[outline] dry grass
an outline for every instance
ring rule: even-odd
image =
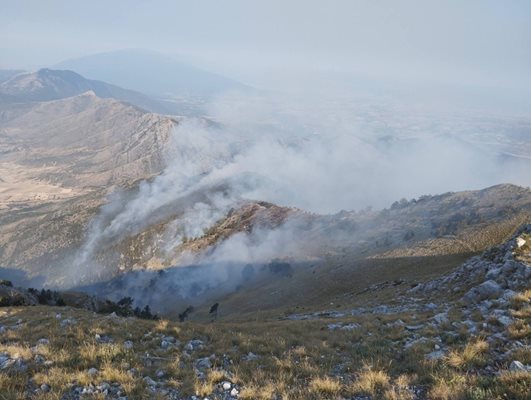
[[[22,358],[27,359],[32,357],[32,353],[29,346],[28,345],[8,344],[6,345],[0,345],[0,352],[6,352],[10,354],[15,358]]]
[[[312,379],[309,386],[309,390],[314,393],[329,396],[334,396],[339,394],[342,389],[342,383],[337,379],[329,377],[317,377]]]
[[[271,400],[275,393],[275,386],[272,382],[268,382],[261,384],[251,384],[244,387],[239,396],[241,399],[250,400]]]
[[[29,368],[25,374],[9,376],[0,373],[0,392],[6,399],[19,399],[31,377],[36,384],[48,383],[52,388],[50,393],[40,399],[60,399],[68,385],[76,381],[79,385],[97,384],[103,381],[120,383],[129,398],[150,398],[141,379],[131,377],[126,371],[133,366],[143,376],[154,377],[158,369],[166,370],[168,387],[177,387],[181,393],[208,396],[220,382],[227,380],[239,385],[241,399],[270,400],[276,396],[285,399],[314,399],[350,397],[361,394],[384,400],[412,400],[410,389],[412,385],[427,385],[432,399],[497,399],[498,393],[511,393],[513,399],[523,399],[529,388],[524,376],[515,374],[478,382],[470,370],[482,366],[488,358],[488,345],[481,339],[463,345],[458,339],[451,347],[445,363],[428,363],[423,358],[434,347],[431,342],[404,350],[399,343],[409,336],[407,330],[390,327],[398,318],[412,324],[428,321],[430,315],[398,315],[347,317],[342,323],[356,322],[362,327],[354,331],[329,331],[325,326],[330,321],[266,321],[245,323],[181,324],[171,321],[145,321],[124,318],[114,319],[80,310],[61,309],[64,318],[75,318],[78,324],[63,330],[55,317],[56,309],[44,307],[13,309],[12,315],[1,318],[0,324],[10,326],[20,317],[24,322],[17,331],[9,331],[0,340],[1,351],[20,354],[28,362]],[[160,348],[161,336],[172,334],[183,344],[192,339],[202,339],[207,347],[188,356],[181,347],[165,351]],[[213,367],[201,380],[196,377],[193,367],[195,359],[216,354]],[[50,345],[39,346],[38,353],[55,363],[49,367],[37,366],[30,361],[34,355],[30,349],[43,337],[50,339]],[[95,333],[111,337],[114,343],[97,343]],[[251,351],[259,356],[255,361],[244,361],[241,357]],[[144,364],[146,352],[157,360],[153,365]],[[223,370],[222,354],[234,361]],[[530,356],[518,351],[514,356],[525,362]],[[133,340],[133,349],[125,350],[123,340]],[[98,376],[89,376],[87,370],[92,367],[99,369]],[[393,331],[393,343],[385,337]],[[437,334],[426,329],[421,335]]]
[[[211,382],[207,381],[201,381],[197,379],[196,379],[194,387],[196,396],[199,396],[204,397],[210,394],[214,390],[214,386]]]
[[[194,385],[196,395],[202,396],[206,396],[210,394],[214,389],[217,384],[223,381],[232,381],[228,375],[226,371],[220,370],[211,370],[208,374],[205,380],[201,380],[197,379],[195,381],[195,387]]]
[[[507,327],[508,334],[511,339],[519,340],[527,338],[527,339],[531,338],[531,327],[529,323],[523,320],[517,320]]]
[[[518,318],[526,320],[531,320],[531,306],[529,305],[528,305],[516,310],[511,310],[511,315],[516,318]]]
[[[466,379],[458,376],[451,379],[440,379],[433,385],[429,391],[429,398],[433,400],[466,400]]]
[[[498,380],[495,391],[505,398],[517,400],[529,400],[529,395],[531,392],[531,373],[527,372],[509,372],[501,374]]]
[[[413,400],[414,398],[413,394],[410,391],[406,390],[402,390],[395,388],[391,389],[387,389],[383,394],[383,400]]]
[[[510,299],[510,303],[512,308],[516,310],[518,310],[525,306],[530,304],[531,302],[531,289],[527,289],[527,290],[518,293]]]
[[[385,371],[381,370],[375,370],[371,367],[365,367],[360,373],[352,385],[352,390],[356,393],[369,395],[373,396],[377,396],[381,394],[385,391],[391,389],[391,384],[389,375]]]
[[[400,374],[394,381],[385,370],[372,368],[365,364],[364,368],[358,375],[356,379],[351,385],[351,390],[353,393],[367,395],[384,400],[413,400],[413,395],[409,388],[418,377],[415,375]]]
[[[466,369],[483,366],[486,361],[486,354],[489,348],[487,340],[479,339],[472,342],[467,343],[464,348],[460,350],[458,349],[450,351],[446,359],[446,363],[453,368],[462,369]]]
[[[518,360],[524,364],[531,364],[531,347],[527,346],[528,347],[520,347],[513,351],[512,356],[513,359]]]

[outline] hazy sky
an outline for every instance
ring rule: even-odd
[[[58,62],[66,58],[125,48],[147,48],[182,57],[192,62],[237,78],[254,80],[272,71],[325,70],[356,72],[390,78],[417,79],[531,89],[531,0],[451,0],[441,1],[419,0],[390,1],[367,0],[326,1],[302,0],[233,1],[229,0],[162,1],[118,0],[64,1],[50,0],[2,0],[0,16],[0,66],[29,68]]]

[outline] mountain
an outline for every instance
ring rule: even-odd
[[[530,365],[531,189],[510,184],[399,200],[385,209],[315,213],[283,205],[278,196],[266,202],[255,184],[264,184],[262,162],[257,175],[241,158],[249,141],[247,125],[241,133],[223,129],[222,123],[201,118],[171,117],[154,113],[115,98],[124,93],[68,71],[43,70],[32,74],[17,74],[0,87],[0,172],[0,397],[78,399],[85,396],[118,400],[123,398],[212,399],[391,399],[395,400],[504,399],[528,400]],[[502,121],[488,134],[460,139],[498,149],[501,136],[503,150],[525,160],[528,143],[525,127],[500,136]],[[326,176],[348,191],[364,191],[368,184],[387,186],[382,173],[359,184],[346,183],[337,176],[354,172],[343,165]],[[375,144],[410,156],[414,140],[399,140],[391,136]],[[283,190],[338,193],[311,179],[312,191],[302,191],[287,175]],[[280,148],[261,141],[252,157],[271,156]],[[432,159],[423,157],[414,168],[425,168]],[[312,177],[315,171],[297,167],[297,173]],[[290,157],[272,160],[288,168]],[[487,171],[495,171],[502,164],[492,164]],[[286,142],[295,149],[302,141]]]
[[[177,103],[165,103],[154,100],[143,94],[135,91],[126,89],[100,81],[87,79],[73,71],[61,70],[42,69],[36,72],[16,74],[0,84],[0,95],[11,101],[26,102],[39,102],[60,99],[78,95],[88,91],[92,91],[101,98],[112,98],[138,106],[148,111],[171,114],[183,111]]]
[[[197,68],[157,52],[135,49],[124,50],[97,54],[64,61],[54,66],[54,68],[74,70],[87,77],[100,80],[148,94],[158,98],[165,98],[206,97],[234,90],[250,90],[247,86],[231,79]]]
[[[2,130],[1,159],[4,163],[15,163],[24,167],[24,174],[37,174],[32,177],[64,185],[82,187],[106,186],[123,182],[128,179],[140,179],[159,172],[163,166],[162,155],[164,143],[168,138],[169,130],[176,121],[166,117],[150,113],[125,103],[109,98],[99,98],[92,90],[80,95],[53,101],[30,103],[19,103],[1,108],[0,126]],[[42,174],[35,172],[41,168]],[[118,168],[122,173],[118,174]]]
[[[152,222],[141,227],[138,231],[107,238],[94,249],[93,256],[100,264],[115,267],[107,269],[107,276],[116,276],[106,282],[80,289],[116,299],[125,296],[132,296],[169,315],[189,304],[196,306],[209,302],[223,301],[225,315],[238,315],[278,308],[282,303],[297,306],[310,303],[326,303],[333,300],[323,295],[323,290],[334,296],[347,290],[354,275],[366,274],[365,280],[379,279],[369,271],[379,264],[391,268],[389,260],[395,260],[396,271],[386,270],[385,275],[405,278],[414,271],[406,272],[417,259],[431,259],[432,265],[418,276],[429,275],[438,268],[446,269],[475,253],[498,243],[531,218],[531,190],[510,185],[498,185],[484,190],[441,194],[395,205],[383,211],[362,213],[346,212],[330,215],[311,214],[294,208],[281,207],[265,202],[245,202],[236,207],[197,237],[189,237],[184,242],[175,244],[174,229],[182,224],[182,205],[175,203],[168,206],[170,213],[165,215],[158,210],[146,219]],[[231,255],[242,248],[263,257],[250,260]],[[329,275],[341,276],[340,280],[326,280]],[[275,297],[268,296],[272,290],[279,290]],[[289,238],[289,243],[280,245],[285,238]],[[315,279],[316,270],[322,279]],[[161,302],[160,293],[165,294]]]
[[[528,400],[531,369],[528,343],[530,331],[531,224],[524,224],[499,243],[473,256],[392,258],[348,265],[348,258],[339,259],[331,265],[309,263],[291,268],[279,262],[265,266],[260,273],[274,276],[275,284],[254,284],[262,293],[257,299],[252,290],[236,291],[232,299],[214,299],[205,307],[183,306],[177,318],[154,320],[150,308],[134,307],[129,296],[114,302],[76,292],[60,292],[14,287],[10,281],[0,281],[0,330],[5,341],[1,343],[0,370],[5,377],[0,383],[1,392],[9,398],[28,397],[80,398],[80,393],[114,399],[132,398],[197,399],[307,399],[404,400],[497,399]],[[172,284],[171,273],[151,274],[152,280],[139,288],[153,292],[170,307],[175,306],[165,292],[160,293],[161,284]],[[230,308],[235,305],[245,308],[255,307],[253,312],[233,313]],[[313,278],[314,286],[308,287],[298,282],[303,275]],[[254,277],[247,272],[249,287]]]
[[[44,260],[54,258],[56,251],[68,249],[80,240],[80,233],[105,201],[106,195],[115,188],[130,187],[140,180],[147,179],[160,173],[165,166],[164,151],[172,129],[177,124],[178,120],[147,112],[134,106],[109,98],[100,98],[91,91],[80,95],[46,102],[14,103],[3,104],[0,109],[0,223],[2,227],[0,235],[0,265],[5,266],[25,265],[26,270],[31,270],[31,265],[51,265]]]
[[[0,83],[1,83],[11,78],[16,75],[25,72],[22,70],[18,70],[4,69],[0,69]]]

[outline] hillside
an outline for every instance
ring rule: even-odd
[[[56,100],[74,96],[90,91],[94,92],[99,98],[111,98],[137,106],[148,111],[166,114],[180,114],[186,108],[180,108],[178,104],[164,103],[153,99],[137,91],[129,90],[101,81],[87,79],[72,70],[41,69],[31,73],[17,73],[0,83],[0,95],[12,102],[38,102]]]
[[[529,283],[531,189],[502,183],[485,189],[443,193],[396,201],[383,209],[316,213],[248,196],[269,184],[261,165],[240,163],[250,145],[256,158],[271,144],[248,137],[247,126],[243,129],[203,118],[170,117],[146,111],[123,99],[132,93],[67,71],[42,70],[31,74],[18,74],[1,84],[0,128],[0,278],[14,281],[0,284],[0,394],[18,398],[69,399],[93,398],[248,399],[412,399],[425,400],[526,398],[529,374]],[[311,137],[290,137],[268,150],[307,152]],[[356,139],[357,144],[384,157],[390,145]],[[513,149],[522,138],[515,133],[502,149]],[[397,140],[400,152],[415,141]],[[345,190],[363,191],[363,186],[349,185]],[[163,318],[153,322],[153,312]]]
[[[0,83],[1,83],[9,79],[18,74],[25,72],[26,71],[21,70],[5,69],[0,69]]]
[[[319,214],[235,195],[234,182],[229,179],[200,180],[212,170],[236,157],[238,149],[219,147],[225,137],[194,141],[179,130],[175,149],[169,143],[174,126],[183,126],[196,136],[211,121],[167,118],[91,92],[67,98],[40,102],[9,103],[0,109],[1,146],[0,279],[13,279],[15,286],[59,288],[58,293],[14,287],[0,281],[0,394],[12,398],[77,399],[85,398],[254,399],[412,399],[423,400],[527,398],[529,377],[529,271],[531,223],[531,189],[504,183],[480,190],[444,193],[397,201],[385,209]],[[151,310],[164,318],[157,321],[136,318],[152,316]],[[216,151],[209,153],[201,150],[213,143]],[[244,186],[248,182],[236,174],[237,183]],[[166,168],[174,158],[179,168]]]
[[[0,234],[0,265],[14,267],[21,266],[30,272],[34,264],[43,265],[43,257],[53,258],[56,251],[65,249],[81,240],[80,232],[104,202],[107,194],[115,187],[129,187],[139,180],[146,179],[159,173],[164,167],[164,147],[173,126],[177,124],[177,120],[146,112],[140,109],[113,99],[100,98],[91,91],[81,95],[47,102],[11,103],[0,107],[0,223],[2,227]]]
[[[175,316],[189,305],[208,307],[217,300],[224,304],[224,316],[234,316],[266,310],[275,310],[287,304],[293,307],[309,304],[323,304],[356,294],[368,286],[396,279],[411,283],[449,270],[468,257],[502,241],[523,223],[531,220],[531,190],[515,186],[500,185],[479,191],[448,193],[394,205],[389,209],[377,212],[343,212],[333,215],[310,214],[297,209],[282,207],[263,202],[243,202],[198,236],[179,241],[174,233],[183,222],[182,204],[168,204],[166,214],[156,210],[148,223],[136,232],[109,237],[94,248],[92,254],[99,264],[109,266],[103,281],[93,285],[88,281],[78,283],[82,289],[96,292],[116,300],[123,296],[131,296],[161,312]],[[425,271],[418,273],[418,264],[429,264]]]
[[[527,262],[531,256],[531,225],[525,225],[504,243],[421,285],[404,285],[396,280],[392,284],[369,287],[372,303],[360,302],[355,296],[349,304],[330,303],[328,308],[301,307],[295,312],[276,317],[253,314],[238,323],[219,320],[211,324],[183,323],[166,320],[148,321],[114,315],[101,316],[69,307],[5,307],[0,318],[0,389],[6,398],[18,398],[23,392],[25,397],[51,399],[105,398],[230,399],[386,399],[444,400],[477,398],[523,400],[528,398],[531,356],[529,346],[531,299],[528,284],[531,267]]]

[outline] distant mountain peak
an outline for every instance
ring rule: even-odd
[[[64,61],[54,66],[57,68],[74,70],[89,78],[100,80],[142,92],[159,98],[178,97],[207,97],[229,91],[239,90],[248,91],[249,87],[232,79],[202,69],[191,65],[167,55],[153,51],[138,49],[126,49],[115,51],[95,54]]]
[[[100,81],[87,79],[76,72],[70,70],[43,68],[35,72],[18,74],[0,84],[0,95],[17,102],[38,102],[56,100],[79,95],[96,96],[103,98],[111,98],[134,105],[148,111],[164,114],[179,114],[179,104],[168,105],[150,98],[142,93],[126,89]]]
[[[75,95],[91,89],[90,83],[81,76],[71,71],[59,71],[47,69],[41,69],[36,72],[30,73],[19,74],[0,84],[0,92],[4,94],[13,96],[19,100],[24,101],[41,101],[54,100]]]

